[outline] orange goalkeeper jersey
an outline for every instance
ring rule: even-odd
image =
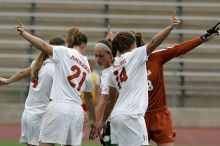
[[[148,89],[149,95],[148,112],[155,111],[159,110],[165,107],[166,107],[166,102],[165,87],[164,83],[163,66],[166,62],[180,55],[184,54],[193,49],[202,43],[201,39],[200,38],[196,38],[191,40],[183,42],[183,43],[175,45],[176,46],[166,48],[164,49],[157,50],[151,53],[146,64],[147,64],[148,76],[148,81],[149,91]]]

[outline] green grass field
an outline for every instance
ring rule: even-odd
[[[27,146],[25,144],[21,144],[17,142],[13,141],[0,141],[0,146]],[[82,144],[81,146],[101,146],[101,145],[94,143],[90,143],[86,144]],[[58,146],[60,145],[55,145]]]
[[[0,146],[25,146],[25,144],[21,144],[17,142],[13,141],[0,141]],[[102,146],[100,144],[92,143],[89,143],[85,144],[80,145],[82,146]],[[175,144],[175,146],[200,146],[198,145],[183,145]],[[157,146],[154,144],[150,144],[150,146]],[[57,145],[55,146],[60,146],[58,145]]]

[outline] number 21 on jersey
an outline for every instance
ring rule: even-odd
[[[128,78],[128,76],[127,76],[125,67],[123,67],[121,71],[117,71],[119,70],[114,71],[114,76],[115,74],[116,79],[119,89],[121,88],[121,83],[126,81]]]
[[[73,88],[77,88],[78,93],[79,92],[83,83],[84,83],[84,82],[86,78],[86,74],[87,76],[86,72],[82,72],[82,76],[78,84],[76,86],[76,84],[72,82],[72,80],[79,77],[81,73],[81,69],[77,66],[75,65],[71,67],[71,70],[75,73],[67,77],[68,80],[70,84]]]

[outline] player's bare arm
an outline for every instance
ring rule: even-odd
[[[89,137],[89,139],[93,139],[97,138],[98,134],[98,127],[97,129],[98,125],[96,119],[95,110],[93,101],[93,97],[91,92],[84,92],[85,97],[84,100],[85,98],[85,103],[88,110],[89,115],[91,119],[91,129]]]
[[[9,84],[13,82],[15,82],[31,75],[31,67],[27,67],[29,68],[25,68],[19,71],[13,75],[9,78],[8,79],[1,77],[0,78],[0,85],[5,85]]]
[[[155,49],[166,39],[169,34],[173,29],[175,27],[178,25],[179,25],[180,21],[180,20],[177,16],[175,10],[174,13],[168,26],[160,32],[158,33],[148,42],[147,46],[146,50],[147,48],[147,54],[150,54]]]
[[[108,31],[106,36],[105,39],[111,42],[112,42],[113,39],[115,35],[112,31],[110,25],[108,25]]]
[[[108,98],[108,95],[106,95],[102,94],[100,97],[98,105],[96,107],[96,117],[97,121],[100,121],[104,110],[103,110],[105,106],[107,98]]]
[[[20,21],[19,20],[16,26],[16,30],[20,33],[19,34],[33,45],[38,49],[48,54],[48,55],[52,55],[53,50],[52,46],[48,44],[48,43],[41,39],[32,35],[29,33],[25,31],[23,23]]]
[[[99,134],[101,137],[101,132],[104,127],[105,127],[106,121],[110,115],[111,111],[112,111],[115,104],[117,100],[118,94],[118,92],[116,88],[110,87],[109,88],[109,96],[106,102],[106,103],[102,117],[99,124]]]

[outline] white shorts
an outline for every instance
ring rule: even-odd
[[[57,101],[51,101],[48,106],[45,113],[43,118],[42,125],[40,133],[40,139],[39,137],[40,142],[45,143],[55,143],[65,145],[81,145],[83,130],[84,117],[83,110],[80,104],[74,102],[59,100],[55,100]]]
[[[111,126],[110,124],[111,130],[111,140],[112,144],[117,144],[120,146],[136,146],[149,145],[148,139],[148,135],[146,126],[145,121],[143,115],[117,115],[111,118]]]
[[[29,113],[28,112],[24,110],[23,115],[22,113],[21,124],[21,133],[20,142],[23,143],[33,145],[39,145],[39,141],[40,129],[42,121],[43,114],[38,115]]]

